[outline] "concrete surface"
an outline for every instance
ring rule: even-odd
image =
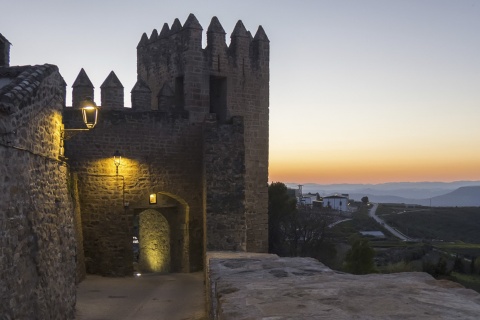
[[[139,277],[117,278],[109,278],[98,276],[88,276],[77,288],[76,320],[201,320],[206,319],[205,312],[205,301],[203,272],[184,274],[147,274]]]

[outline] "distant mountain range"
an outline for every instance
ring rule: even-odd
[[[302,186],[303,193],[318,193],[322,196],[330,195],[335,193],[344,194],[349,194],[349,198],[359,201],[362,197],[367,196],[371,202],[384,203],[400,203],[430,206],[480,206],[480,181],[458,181],[449,183],[439,182],[406,182],[375,184],[332,184],[326,185],[309,183]],[[294,183],[285,184],[290,188],[298,189],[298,184]]]

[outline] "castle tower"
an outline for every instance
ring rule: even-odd
[[[94,98],[94,87],[92,83],[86,73],[84,69],[82,68],[72,86],[73,90],[72,91],[72,107],[79,107],[81,101],[89,97],[93,100]]]
[[[124,108],[124,88],[118,78],[112,70],[101,86],[101,106],[104,108]]]
[[[0,67],[9,67],[9,63],[10,47],[11,43],[0,33]]]
[[[231,35],[231,43],[229,48],[225,40],[225,31],[217,18],[213,16],[207,31],[207,47],[202,49],[202,28],[195,16],[190,14],[183,27],[177,18],[170,29],[165,24],[158,37],[154,31],[149,39],[144,33],[137,48],[137,69],[138,79],[143,80],[152,92],[151,109],[156,109],[167,101],[166,88],[171,88],[174,98],[175,110],[185,110],[188,114],[188,118],[191,123],[202,123],[207,119],[216,119],[218,125],[227,124],[232,121],[232,117],[238,116],[243,117],[245,153],[244,157],[245,169],[245,208],[246,238],[245,251],[267,252],[268,246],[268,184],[268,152],[269,88],[269,41],[261,25],[253,38],[241,21],[238,21]]]

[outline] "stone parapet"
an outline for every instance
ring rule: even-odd
[[[453,282],[444,280],[437,280],[425,273],[370,274],[361,276],[335,272],[312,258],[282,258],[275,255],[244,253],[210,252],[207,255],[207,265],[205,269],[207,281],[207,303],[210,319],[220,320],[265,319],[285,320],[290,319],[427,319],[477,319],[480,312],[480,294]]]

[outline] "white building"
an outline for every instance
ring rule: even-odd
[[[349,211],[348,208],[348,203],[349,199],[348,195],[341,195],[335,194],[335,195],[323,197],[323,206],[326,208],[330,208],[334,210],[343,211]]]
[[[298,197],[297,200],[299,204],[312,206],[314,201],[318,200],[317,199],[317,195],[316,194],[312,194],[308,193],[310,194],[303,194],[302,197]]]

